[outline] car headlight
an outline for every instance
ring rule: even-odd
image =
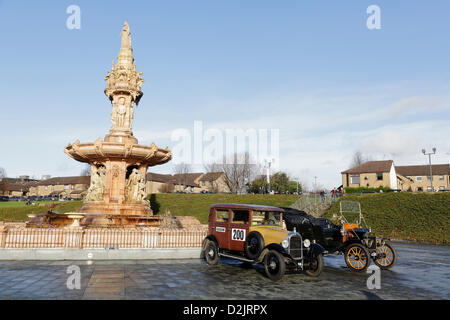
[[[303,243],[304,247],[308,248],[310,245],[311,244],[309,239],[305,239]]]
[[[282,243],[283,248],[287,249],[289,247],[289,243],[288,240],[283,240]]]

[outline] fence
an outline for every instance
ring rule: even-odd
[[[182,247],[200,247],[207,233],[207,229],[153,229],[149,230],[143,229],[86,229],[82,230],[25,228],[9,228],[0,233],[0,248],[71,248],[75,249],[90,248],[159,248]]]
[[[318,217],[322,216],[325,211],[330,207],[335,200],[330,193],[326,193],[322,195],[319,193],[311,193],[309,194],[303,194],[291,207],[297,209],[302,210],[313,216]]]

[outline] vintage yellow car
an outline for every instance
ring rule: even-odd
[[[260,263],[264,264],[265,274],[272,280],[277,280],[281,278],[287,269],[297,269],[304,270],[309,276],[318,276],[323,268],[323,256],[324,248],[320,245],[305,239],[296,231],[287,231],[282,218],[284,210],[276,207],[242,204],[215,204],[210,207],[208,236],[203,240],[202,252],[208,264],[214,265],[219,262],[220,257],[232,258],[248,263],[256,264]]]

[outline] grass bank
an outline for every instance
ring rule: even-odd
[[[53,201],[55,202],[47,201],[43,202],[38,202],[34,205],[27,205],[23,202],[0,202],[0,221],[27,221],[28,219],[27,215],[29,214],[36,213],[34,214],[46,213],[51,205],[57,206],[52,210],[62,213],[71,212],[75,212],[80,209],[82,205],[82,201],[69,201],[65,202]]]
[[[360,202],[362,212],[368,224],[377,235],[397,239],[425,242],[450,244],[450,193],[437,193],[433,194],[421,193],[386,193],[384,194],[348,195],[340,199],[349,200]],[[331,218],[335,214],[339,214],[339,202],[336,202],[325,214],[326,218]],[[353,215],[351,220],[349,215],[347,216],[350,221],[355,220]]]
[[[154,194],[149,196],[154,214],[162,214],[169,210],[172,215],[187,216],[192,216],[196,217],[203,223],[207,223],[210,206],[215,203],[242,203],[266,205],[277,206],[289,206],[297,200],[298,196],[294,195],[244,195],[222,194]],[[28,220],[27,215],[33,213],[37,214],[48,212],[48,207],[53,202],[47,202],[38,203],[34,206],[27,206],[22,202],[0,202],[0,221],[24,221]],[[75,212],[82,207],[82,201],[56,202],[53,203],[57,205],[53,210],[61,213],[70,212]]]
[[[250,194],[246,195],[224,194],[154,194],[150,196],[152,208],[155,214],[163,214],[166,210],[170,211],[172,215],[187,216],[194,216],[198,218],[201,223],[208,223],[209,207],[215,203],[230,203],[253,204],[276,206],[288,206],[295,202],[299,197],[295,195],[270,195]]]

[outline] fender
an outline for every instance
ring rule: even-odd
[[[216,243],[218,246],[218,241],[214,235],[211,234],[206,236],[202,243],[202,249],[204,249],[207,242],[206,240],[212,241]]]
[[[288,254],[287,250],[281,245],[277,243],[272,243],[268,245],[263,249],[274,250],[276,250],[283,254]]]
[[[317,243],[311,243],[309,250],[309,255],[316,257],[317,256],[324,253],[325,251],[325,250],[323,246]]]
[[[205,257],[205,252],[206,246],[208,242],[208,241],[212,241],[216,243],[219,249],[217,238],[213,235],[211,234],[207,236],[206,236],[202,243],[201,253],[200,254],[200,259],[204,259]]]
[[[283,255],[283,256],[291,259],[291,257],[284,247],[283,249],[283,247],[280,244],[274,243],[272,243],[268,245],[262,250],[260,255],[256,261],[258,263],[262,262],[265,256],[269,250],[273,250],[277,251]]]

